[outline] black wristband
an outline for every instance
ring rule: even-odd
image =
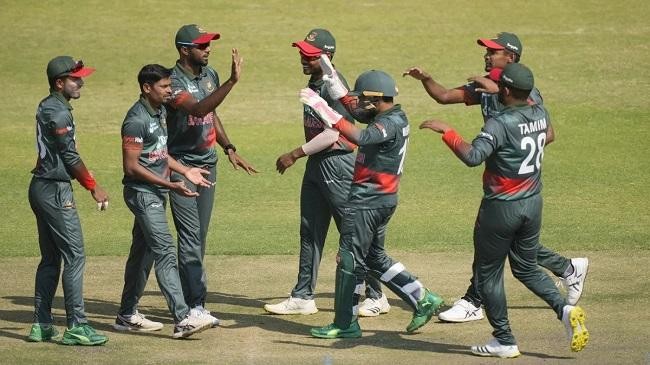
[[[227,144],[223,149],[225,155],[229,155],[229,152],[227,151],[232,150],[234,152],[236,152],[236,147],[232,144]]]

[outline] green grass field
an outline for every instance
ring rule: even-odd
[[[20,341],[30,324],[29,305],[38,250],[35,222],[27,200],[27,189],[35,159],[34,116],[37,103],[48,94],[45,66],[53,56],[67,53],[98,69],[86,82],[81,99],[73,101],[80,155],[112,197],[110,211],[98,213],[89,194],[77,185],[76,193],[88,255],[98,262],[121,262],[110,266],[110,282],[98,289],[90,278],[85,288],[86,297],[113,301],[108,308],[114,310],[121,288],[122,265],[129,249],[132,216],[121,199],[120,125],[127,110],[138,97],[137,72],[146,63],[172,64],[177,59],[172,39],[180,25],[195,22],[223,36],[212,45],[211,63],[225,80],[229,75],[229,48],[238,47],[245,60],[242,79],[218,111],[237,150],[263,173],[251,177],[220,162],[217,204],[209,235],[208,253],[217,259],[251,261],[283,262],[283,283],[268,283],[263,294],[250,291],[259,288],[257,276],[244,275],[227,295],[258,299],[284,295],[292,285],[298,248],[298,198],[304,160],[281,176],[274,171],[276,157],[302,143],[301,108],[296,92],[305,85],[296,49],[289,46],[315,27],[329,28],[337,38],[336,66],[351,82],[366,69],[382,69],[396,77],[400,91],[399,99],[413,127],[397,212],[390,225],[387,248],[427,262],[418,262],[433,280],[446,280],[455,269],[443,258],[449,253],[469,272],[472,249],[472,228],[481,195],[481,168],[469,169],[460,163],[436,135],[415,130],[421,121],[431,117],[448,120],[468,140],[478,132],[482,122],[478,107],[440,106],[428,97],[417,80],[400,78],[402,69],[421,65],[446,87],[462,85],[467,76],[483,73],[483,50],[474,40],[504,31],[517,32],[525,46],[522,61],[533,70],[556,131],[556,141],[545,151],[543,244],[562,253],[602,258],[619,280],[640,284],[648,280],[627,270],[614,270],[627,264],[626,257],[648,257],[650,234],[649,184],[650,84],[646,69],[650,61],[650,4],[639,0],[611,2],[576,1],[514,2],[371,1],[357,2],[241,1],[115,1],[21,1],[2,0],[0,38],[4,40],[0,69],[0,78],[5,86],[0,99],[0,154],[0,210],[7,214],[0,224],[2,273],[20,278],[2,289],[0,300],[9,305],[13,296],[21,295],[20,311],[6,310],[1,317],[0,353],[16,352],[11,362],[31,363],[50,355],[51,346],[31,346]],[[608,304],[611,311],[634,310],[647,322],[648,291],[617,293],[614,279],[593,275],[604,282],[593,283],[584,306]],[[123,351],[135,352],[150,345],[150,338],[118,336],[102,349],[56,349],[51,362],[65,362],[67,354],[105,354],[104,362],[116,361]],[[378,361],[392,362],[402,356],[393,333],[403,327],[396,322],[378,337],[376,346],[389,348]],[[311,319],[294,318],[278,322],[279,333],[303,332]],[[231,343],[230,363],[264,363],[264,353],[250,359]],[[282,351],[309,354],[316,342],[301,347],[302,336],[291,345],[281,346]],[[465,346],[489,336],[488,324],[482,323],[479,336],[471,332],[471,340],[448,341]],[[450,302],[465,289],[466,277],[443,295]],[[598,344],[616,346],[618,339],[604,327]],[[633,363],[643,361],[649,349],[635,342]],[[172,352],[175,344],[158,338],[155,346],[163,355]],[[330,348],[336,362],[344,363],[358,355],[335,355],[343,344]],[[336,249],[337,234],[332,229],[326,249],[330,257]],[[208,357],[170,358],[180,362],[208,362]],[[103,267],[88,265],[87,277],[102,275]],[[101,313],[100,323],[112,321],[107,311],[89,311],[90,315]],[[599,299],[595,288],[607,288],[612,298]],[[321,287],[327,299],[333,287],[323,278]],[[266,356],[273,363],[283,363],[280,353]],[[458,354],[447,361],[464,362],[467,354]],[[222,296],[215,295],[214,309],[219,313]],[[155,309],[164,317],[164,305],[158,300]],[[216,280],[213,290],[221,292],[222,281]],[[521,297],[542,303],[527,293]],[[523,325],[517,331],[536,331]],[[627,324],[610,320],[613,325],[623,327]],[[146,363],[147,356],[132,355]],[[392,313],[383,320],[392,324]],[[600,351],[596,345],[584,351]],[[358,357],[367,353],[362,345]],[[264,344],[264,336],[253,338]]]

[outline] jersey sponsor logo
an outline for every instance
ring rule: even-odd
[[[520,133],[523,135],[532,133],[545,130],[547,129],[547,122],[545,118],[541,118],[543,119],[536,120],[532,122],[517,124],[520,129]]]
[[[214,116],[214,112],[209,113],[203,117],[199,117],[191,115],[188,115],[187,125],[190,126],[196,126],[211,125],[213,124],[215,119]]]
[[[195,85],[191,84],[189,84],[187,89],[190,93],[195,94],[193,93],[198,93],[199,91],[199,90]]]
[[[132,136],[123,136],[122,139],[122,147],[125,149],[142,149],[143,139],[142,137]]]
[[[158,129],[159,127],[157,122],[151,122],[149,125],[149,133],[152,133]]]

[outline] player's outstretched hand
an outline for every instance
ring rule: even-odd
[[[235,170],[237,170],[241,167],[246,173],[250,175],[254,174],[259,172],[253,166],[231,149],[228,155],[229,160]]]
[[[95,188],[91,190],[91,194],[93,198],[96,202],[97,204],[98,210],[103,211],[107,209],[108,207],[109,198],[107,193],[97,184],[96,184]]]
[[[332,109],[323,98],[319,96],[316,92],[309,88],[305,88],[300,91],[300,101],[305,104],[309,106],[320,116],[322,121],[330,128],[334,126],[342,117],[339,113]]]
[[[477,83],[481,86],[474,89],[478,92],[491,94],[495,94],[499,92],[498,84],[494,81],[487,77],[481,76],[473,76],[468,78],[468,81]]]
[[[170,189],[184,196],[189,197],[194,197],[199,196],[199,193],[191,190],[185,185],[184,181],[180,180],[182,181],[174,181],[170,182],[171,186],[170,185]]]
[[[333,99],[337,100],[347,95],[348,94],[348,90],[342,82],[339,77],[331,62],[330,58],[325,54],[321,54],[320,59],[320,65],[323,72],[323,80],[328,93]]]
[[[418,80],[422,80],[427,79],[431,77],[429,74],[419,67],[412,67],[405,70],[402,75],[403,77],[408,76],[410,76]]]
[[[232,55],[231,74],[230,78],[234,83],[238,82],[240,78],[242,65],[243,63],[243,58],[240,56],[237,48],[232,48]]]
[[[203,175],[207,176],[211,173],[207,170],[195,167],[193,167],[188,169],[188,170],[184,175],[188,180],[197,185],[204,187],[211,187],[215,185],[211,181],[207,180]]]
[[[452,129],[446,122],[439,120],[431,119],[433,120],[428,120],[421,123],[419,127],[419,129],[430,129],[438,133],[444,134],[448,130]]]

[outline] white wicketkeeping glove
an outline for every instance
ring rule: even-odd
[[[328,93],[333,99],[337,100],[347,95],[348,94],[348,90],[344,85],[338,76],[337,72],[334,68],[328,56],[324,54],[321,54],[320,59],[320,65],[323,72],[323,76],[322,78],[325,84]]]
[[[300,101],[305,104],[311,107],[320,117],[323,122],[329,127],[333,127],[342,117],[342,116],[330,107],[324,99],[319,96],[316,92],[309,88],[305,88],[300,91]]]

